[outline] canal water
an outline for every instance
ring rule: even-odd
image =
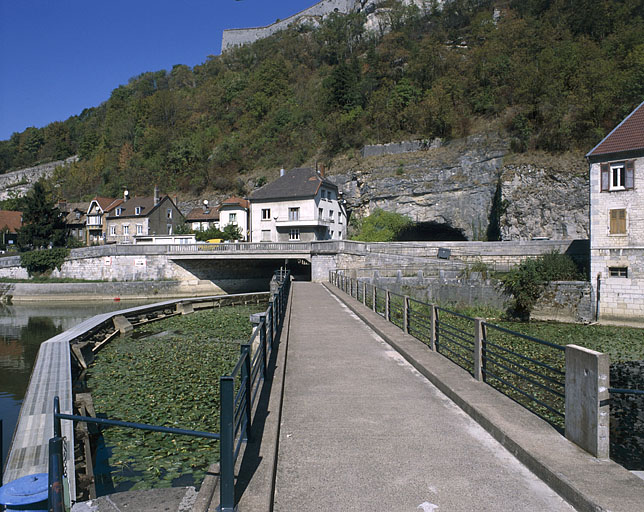
[[[58,334],[97,314],[133,307],[143,303],[127,301],[117,302],[98,301],[90,303],[86,302],[80,303],[39,303],[20,305],[0,305],[0,417],[3,421],[2,444],[2,462],[4,466],[19,413],[36,357],[41,343]]]

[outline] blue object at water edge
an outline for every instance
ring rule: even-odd
[[[48,510],[48,473],[40,473],[22,477],[6,484],[0,488],[0,504],[6,506],[6,511],[39,512]]]

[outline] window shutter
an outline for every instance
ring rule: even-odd
[[[610,167],[608,163],[601,163],[601,191],[608,191],[610,184]]]
[[[610,219],[610,234],[626,234],[626,209],[614,209],[609,211]]]
[[[634,161],[630,160],[625,162],[625,189],[634,189]]]

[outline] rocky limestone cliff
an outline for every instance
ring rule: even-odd
[[[527,239],[538,237],[553,239],[589,239],[589,188],[588,173],[563,169],[539,168],[532,165],[506,165],[501,176],[502,206],[503,213],[500,220],[501,237],[508,240]]]
[[[462,232],[468,240],[486,240],[492,209],[498,207],[500,233],[503,240],[531,239],[537,237],[556,239],[588,238],[588,178],[577,163],[570,165],[561,159],[549,166],[536,157],[536,165],[521,163],[505,164],[508,148],[507,142],[497,135],[480,134],[413,153],[362,158],[357,158],[335,174],[329,177],[344,194],[350,214],[358,217],[367,215],[376,208],[402,213],[417,222],[426,223],[433,222]],[[496,187],[500,187],[501,197],[495,200]]]
[[[5,200],[9,198],[13,195],[17,197],[24,196],[32,187],[35,182],[42,178],[47,178],[51,176],[56,168],[60,166],[67,165],[78,160],[78,156],[73,156],[63,160],[51,162],[28,168],[26,168],[0,175],[0,200]]]

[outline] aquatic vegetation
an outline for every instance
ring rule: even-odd
[[[263,305],[220,308],[168,319],[140,327],[128,335],[114,341],[101,351],[89,372],[88,385],[91,390],[97,414],[114,419],[211,432],[219,432],[219,377],[230,372],[239,358],[240,344],[248,341],[252,329],[248,315],[265,310]],[[209,465],[218,461],[219,454],[217,441],[184,436],[178,436],[121,428],[108,428],[103,433],[110,467],[104,470],[97,468],[97,489],[99,493],[180,485],[199,485]]]

